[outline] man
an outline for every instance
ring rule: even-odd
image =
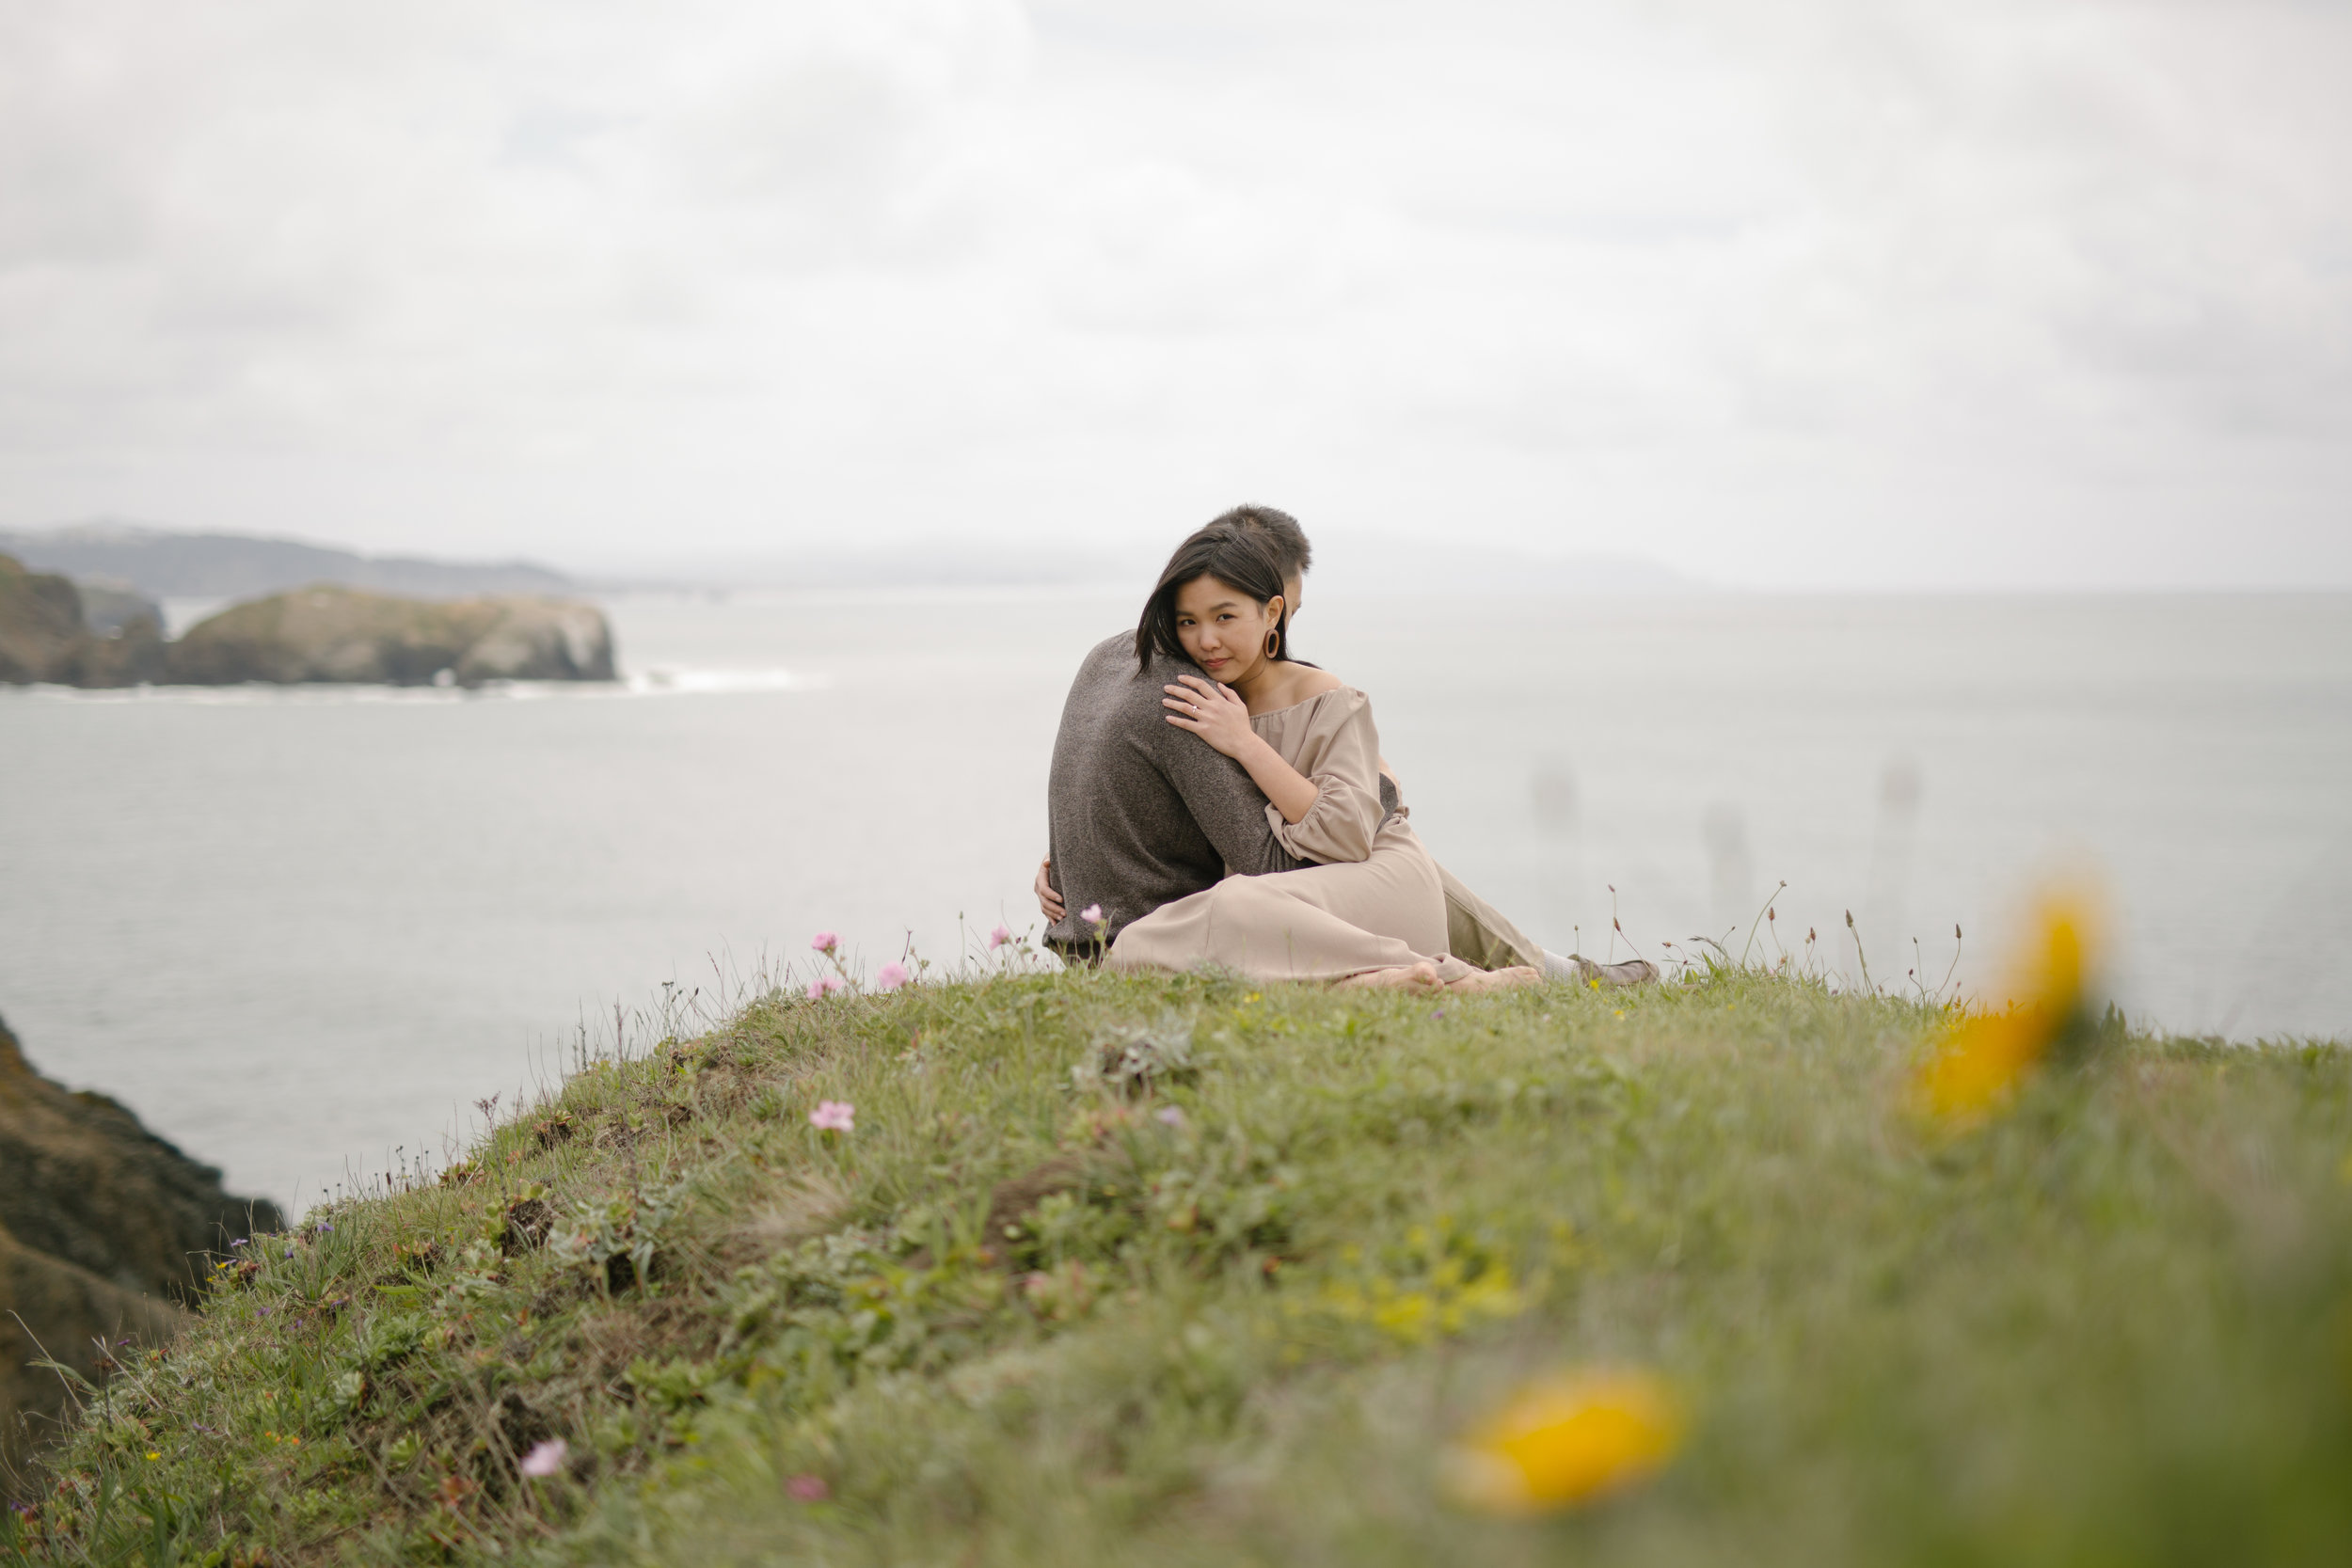
[[[1138,680],[1132,634],[1120,634],[1097,646],[1088,657],[1065,706],[1049,781],[1049,850],[1034,886],[1049,926],[1045,940],[1068,958],[1096,957],[1125,925],[1165,903],[1206,888],[1227,874],[1252,875],[1297,867],[1266,825],[1263,795],[1240,767],[1164,721],[1161,688],[1177,674],[1200,673],[1184,662],[1162,660]],[[1657,978],[1657,969],[1644,960],[1607,966],[1548,953],[1440,865],[1451,955],[1479,969],[1534,966],[1552,977],[1622,986]],[[1290,619],[1299,612],[1312,546],[1295,518],[1274,508],[1243,505],[1214,520],[1256,533],[1281,571]],[[1381,759],[1383,800],[1392,811],[1400,798],[1392,771]],[[1074,919],[1065,892],[1078,900]]]

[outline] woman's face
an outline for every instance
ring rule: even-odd
[[[1267,635],[1278,623],[1283,606],[1279,596],[1261,604],[1245,592],[1213,577],[1202,576],[1180,587],[1175,600],[1177,637],[1187,655],[1213,679],[1227,685],[1236,685],[1256,675],[1265,666]]]

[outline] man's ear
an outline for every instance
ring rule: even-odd
[[[1302,610],[1303,587],[1303,577],[1295,576],[1284,578],[1283,596],[1290,616],[1294,618]]]

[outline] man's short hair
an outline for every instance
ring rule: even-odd
[[[1283,578],[1303,577],[1311,565],[1311,545],[1295,518],[1277,509],[1257,505],[1242,505],[1232,509],[1214,519],[1208,527],[1230,527],[1257,536]]]

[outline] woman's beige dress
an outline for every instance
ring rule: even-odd
[[[1251,718],[1252,728],[1319,790],[1302,820],[1287,824],[1271,802],[1265,807],[1274,833],[1293,855],[1319,863],[1285,873],[1229,877],[1210,889],[1166,905],[1123,928],[1105,958],[1110,967],[1181,970],[1210,964],[1263,979],[1328,980],[1428,961],[1449,982],[1475,972],[1447,954],[1447,910],[1437,864],[1399,812],[1384,817],[1378,789],[1379,741],[1366,696],[1343,686],[1293,706]]]

